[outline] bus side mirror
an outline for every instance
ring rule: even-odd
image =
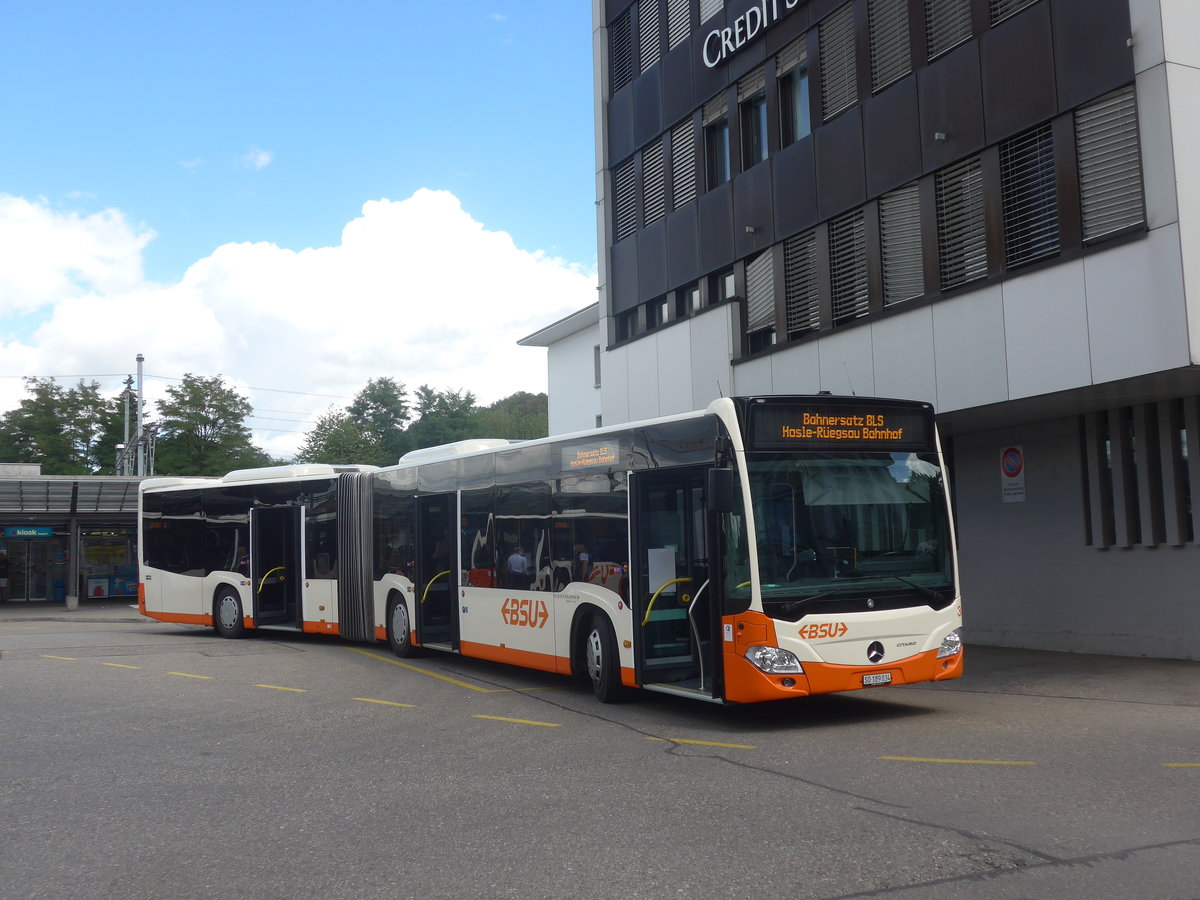
[[[726,513],[733,512],[735,508],[734,499],[734,485],[733,472],[731,468],[712,468],[707,471],[707,481],[706,504],[709,511],[716,513]]]

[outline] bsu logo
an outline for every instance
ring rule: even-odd
[[[507,624],[512,626],[527,627],[539,629],[544,627],[549,617],[547,603],[543,600],[508,598],[503,603],[501,611],[503,621]]]

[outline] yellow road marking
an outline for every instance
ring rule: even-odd
[[[551,723],[513,718],[485,715],[473,715],[474,718],[514,723],[547,727],[560,727],[559,723]]]
[[[751,745],[727,743],[671,738],[648,737],[645,739],[653,741],[665,742],[733,749],[757,749],[756,745]]]
[[[212,680],[214,676],[207,676],[178,672],[169,672],[170,675],[189,678],[207,680]]]
[[[265,684],[255,684],[254,686],[262,688],[282,691],[302,693],[308,691],[305,689],[301,689]]]
[[[1026,761],[977,760],[957,759],[931,758],[893,756],[881,756],[882,760],[968,765],[1028,766],[1035,766],[1036,762]]]
[[[409,704],[361,697],[351,698],[353,699],[362,702],[388,706],[407,708],[415,708],[413,704]]]
[[[78,661],[77,658],[73,658],[57,656],[43,654],[42,657],[43,658],[67,661]]]
[[[513,692],[509,689],[494,689],[484,688],[443,675],[403,662],[399,660],[363,650],[358,648],[348,647],[343,649],[394,665],[465,688],[478,692],[484,693]]]
[[[119,664],[109,663],[102,663],[106,666],[127,669],[139,669],[142,667],[136,666]]]
[[[1200,763],[1164,763],[1162,767],[1177,768],[1200,768]]]

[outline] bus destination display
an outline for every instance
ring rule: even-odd
[[[930,440],[930,413],[923,408],[877,404],[815,404],[805,407],[764,405],[752,408],[751,439],[753,448],[759,450],[782,450],[851,445],[872,450],[912,450],[925,448]]]

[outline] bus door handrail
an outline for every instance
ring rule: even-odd
[[[703,692],[704,684],[704,657],[699,632],[695,622],[693,614],[698,605],[698,601],[706,588],[709,586],[711,579],[706,579],[693,597],[689,604],[687,613],[688,619],[696,645],[697,658],[699,662],[699,687]]]
[[[448,576],[452,570],[446,570],[436,575],[427,583],[420,602],[422,605],[426,602],[430,588],[440,578],[444,576]]]
[[[266,573],[263,576],[259,583],[256,593],[261,594],[267,578],[275,572],[285,570],[286,566],[278,566],[271,569]]]
[[[692,577],[675,578],[665,583],[656,590],[648,603],[644,619],[641,624],[644,627],[649,623],[651,612],[656,601],[660,595],[666,588],[679,583],[691,583]],[[681,603],[685,604],[689,602],[690,598],[686,600],[681,597]]]

